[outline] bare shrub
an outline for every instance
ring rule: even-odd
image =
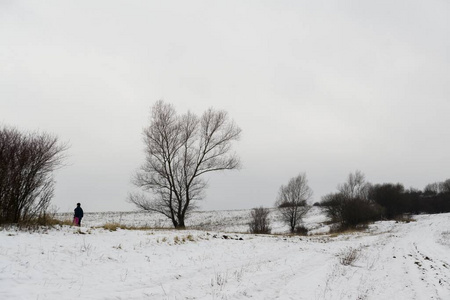
[[[270,213],[270,210],[266,208],[260,207],[258,208],[253,208],[251,212],[250,211],[250,216],[249,229],[250,233],[259,234],[269,234],[271,231],[270,225],[270,221],[268,217]]]
[[[364,175],[360,172],[356,170],[355,174],[350,174],[348,178],[348,182],[338,186],[339,193],[336,193],[327,195],[322,198],[322,205],[328,217],[334,222],[339,222],[340,230],[348,228],[354,228],[368,223],[380,219],[383,213],[383,208],[379,205],[369,199],[370,184],[365,182]]]
[[[307,236],[308,234],[308,228],[307,228],[303,225],[299,225],[295,228],[294,232],[296,235],[300,235]]]
[[[343,251],[339,254],[339,260],[342,265],[347,266],[351,265],[359,258],[360,254],[360,253],[359,249],[349,247],[349,248]]]
[[[224,272],[226,273],[216,273],[214,277],[214,278],[211,279],[211,287],[218,286],[221,291],[227,283],[228,281],[228,272]]]
[[[0,129],[0,223],[24,223],[39,219],[43,220],[47,219],[46,214],[52,198],[54,194],[54,186],[53,171],[57,169],[61,166],[64,157],[63,152],[67,149],[67,145],[60,144],[57,137],[44,133],[23,133],[14,128],[4,127]]]
[[[338,190],[345,198],[350,199],[356,198],[367,199],[371,185],[365,181],[365,175],[360,171],[356,169],[355,173],[351,173],[349,174],[346,182],[342,184],[338,185]]]
[[[351,199],[343,198],[338,194],[328,198],[328,201],[324,201],[322,205],[325,209],[326,214],[333,222],[337,222],[342,229],[358,227],[359,226],[378,220],[382,214],[382,208],[377,204],[358,198]]]

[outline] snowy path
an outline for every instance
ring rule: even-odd
[[[450,299],[450,214],[418,216],[416,222],[406,223],[381,222],[371,226],[370,231],[339,236],[295,237],[240,235],[244,240],[223,239],[223,234],[198,231],[125,231],[109,232],[98,229],[82,229],[87,234],[74,234],[75,228],[65,228],[44,233],[29,233],[4,230],[0,232],[0,299],[219,299],[424,299]],[[358,257],[351,265],[341,265],[340,258],[352,249],[357,249]]]
[[[320,299],[450,299],[450,246],[439,242],[446,236],[447,242],[449,237],[446,233],[450,227],[450,216],[448,214],[437,216],[418,216],[418,221],[407,224],[393,224],[390,230],[386,225],[393,222],[382,222],[385,233],[374,235],[372,240],[368,237],[362,237],[360,257],[353,266],[346,267],[338,264],[335,265],[334,273],[328,275],[329,286]]]

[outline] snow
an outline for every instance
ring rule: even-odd
[[[130,225],[142,225],[160,221],[156,217],[140,213],[104,214],[87,214],[82,229],[68,226],[31,232],[19,231],[11,227],[0,230],[0,299],[370,299],[450,299],[450,214],[414,216],[415,221],[408,223],[389,221],[377,222],[364,231],[339,235],[326,234],[303,237],[283,235],[254,235],[245,233],[249,211],[203,212],[192,215],[191,224],[213,228],[209,230],[124,230],[110,231],[93,227],[104,223],[121,221]],[[306,227],[322,231],[319,227],[326,220],[317,208],[305,218]],[[357,257],[348,265],[341,263],[352,251]],[[279,233],[285,228],[278,222],[274,227]]]
[[[186,221],[186,225],[190,228],[212,231],[247,233],[250,211],[248,210],[230,210],[226,211],[197,211],[192,213]],[[84,226],[91,227],[98,227],[108,223],[117,223],[133,227],[171,228],[173,227],[169,219],[161,214],[146,212],[108,212],[104,213],[86,213],[82,221]],[[312,233],[323,232],[327,232],[328,227],[323,224],[327,220],[320,207],[312,207],[304,218],[305,225],[310,229]],[[284,223],[280,222],[280,216],[276,209],[271,209],[270,217],[271,221],[272,233],[283,233],[288,231],[288,227]],[[65,213],[57,215],[60,220],[71,220],[74,213]]]

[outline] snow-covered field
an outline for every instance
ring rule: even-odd
[[[192,212],[190,216],[186,221],[186,226],[192,229],[214,231],[228,232],[247,233],[248,227],[250,210],[230,210],[226,211],[200,211]],[[105,212],[101,213],[86,213],[82,221],[84,226],[91,227],[98,227],[108,223],[117,223],[128,226],[136,227],[166,228],[171,229],[173,226],[169,219],[161,214],[145,212]],[[304,218],[305,225],[312,233],[316,233],[329,231],[329,227],[323,224],[327,219],[322,212],[320,207],[312,207]],[[280,221],[280,217],[277,211],[272,208],[270,216],[272,227],[272,233],[283,233],[288,232],[288,227]],[[64,213],[56,216],[62,220],[71,220],[74,213]]]
[[[156,216],[139,213],[123,213],[87,214],[81,233],[74,226],[29,233],[8,228],[0,231],[0,299],[245,299],[450,299],[450,214],[414,216],[415,222],[403,223],[388,221],[375,223],[363,232],[335,235],[318,235],[305,237],[278,235],[246,235],[249,211],[195,213],[190,221],[193,226],[210,230],[118,230],[112,232],[92,226],[115,222],[131,225],[163,226]],[[324,229],[319,225],[326,220],[316,207],[305,219],[308,227],[319,232]],[[275,221],[274,232],[281,232],[287,229]]]

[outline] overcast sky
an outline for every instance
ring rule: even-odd
[[[244,163],[242,170],[212,175],[201,210],[239,209],[273,205],[280,186],[302,171],[306,173],[316,201],[342,183],[350,172],[360,169],[371,183],[391,182],[422,189],[428,183],[450,179],[450,2],[442,0],[400,1],[115,1],[15,1],[1,0],[0,5],[0,125],[15,126],[22,130],[40,130],[58,135],[61,141],[69,143],[67,166],[56,173],[57,188],[53,203],[62,211],[72,211],[78,201],[86,211],[126,211],[136,209],[125,200],[131,190],[131,176],[144,160],[142,130],[148,123],[151,106],[160,98],[173,104],[179,113],[192,112],[200,114],[209,107],[226,110],[243,131],[242,138],[234,147]]]

